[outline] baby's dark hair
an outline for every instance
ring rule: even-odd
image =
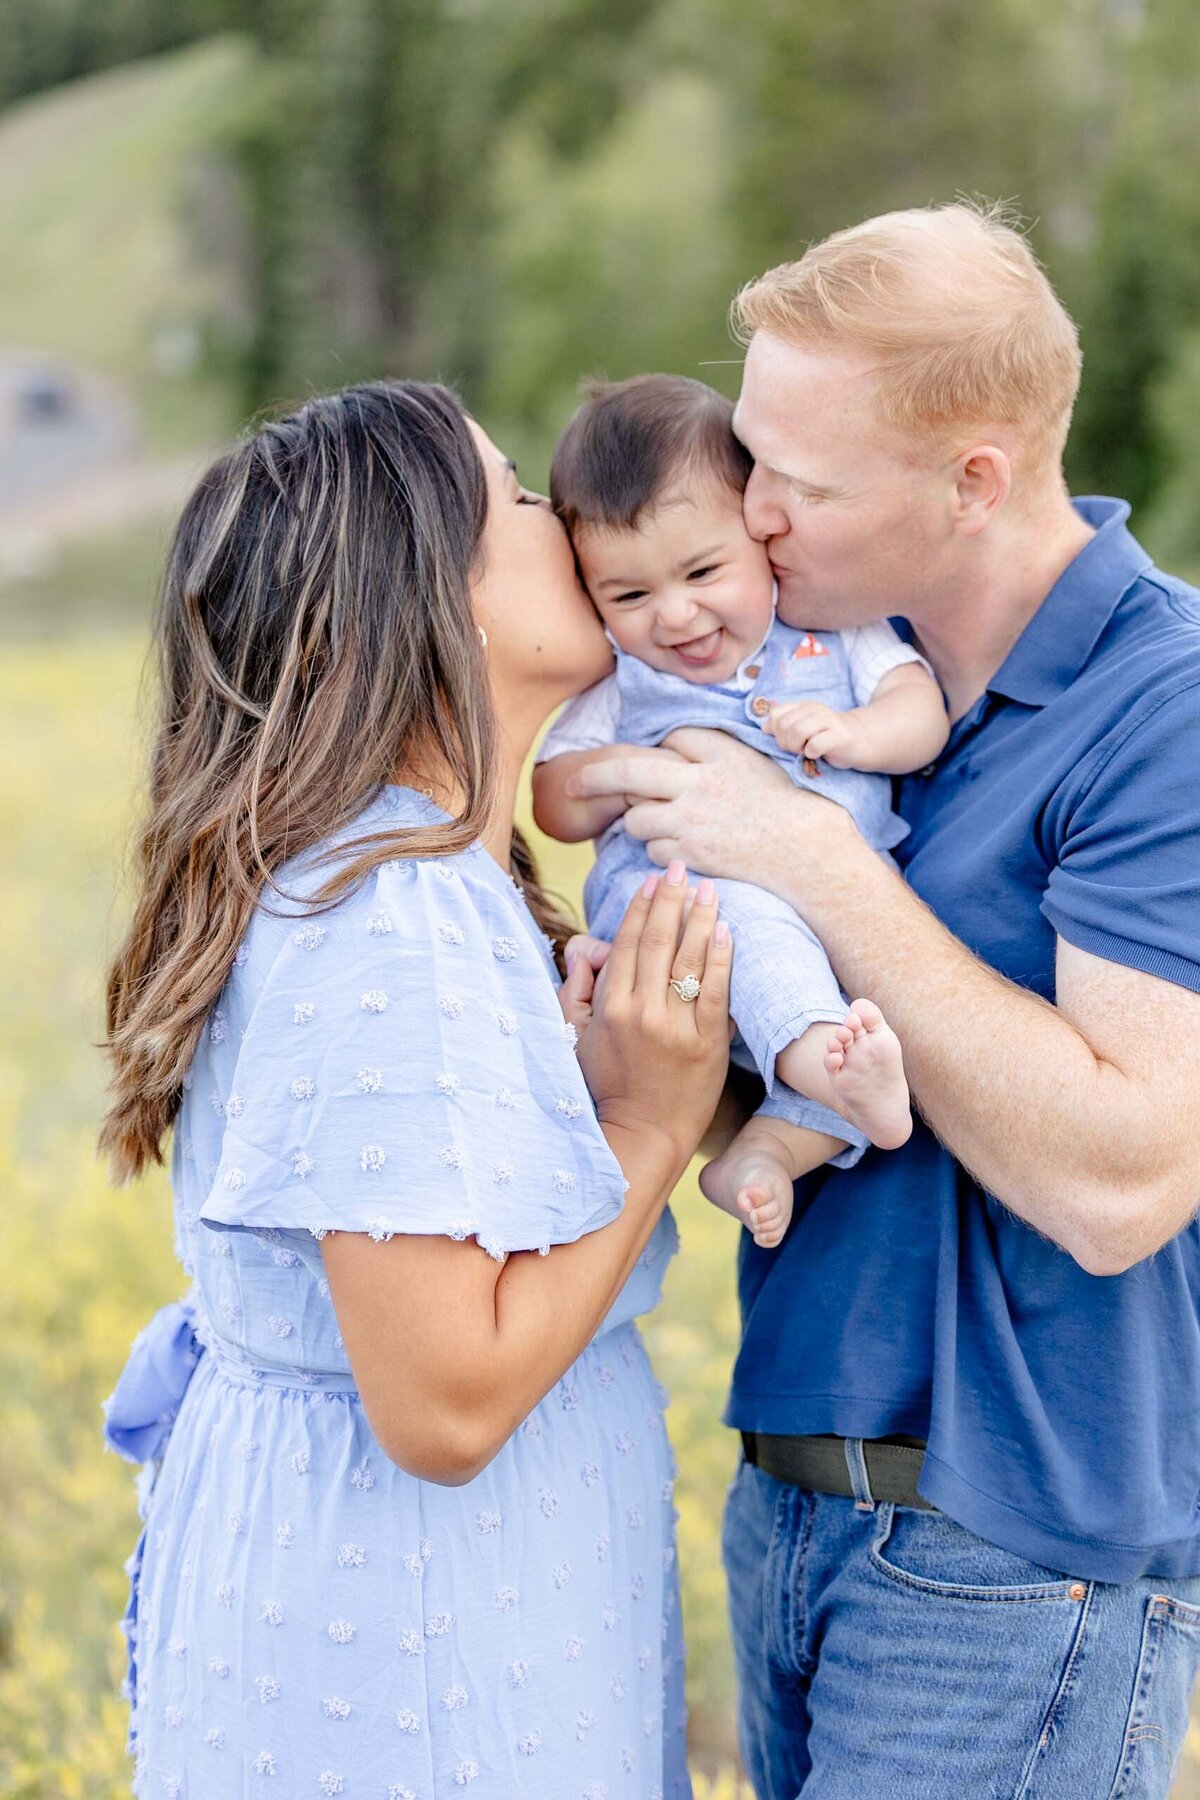
[[[554,508],[572,536],[580,525],[632,530],[660,497],[671,478],[686,469],[707,470],[738,496],[744,491],[753,462],[732,431],[733,403],[704,383],[681,376],[650,373],[615,383],[591,382],[584,385],[585,398],[556,444],[550,475],[550,493]]]

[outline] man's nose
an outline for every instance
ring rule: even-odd
[[[783,535],[788,529],[787,513],[772,499],[769,478],[756,466],[751,471],[744,494],[743,503],[744,522],[749,535],[757,541],[764,542]]]

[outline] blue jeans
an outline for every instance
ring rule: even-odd
[[[1186,1729],[1189,1699],[1200,1655],[1200,1577],[1107,1584],[1074,1579],[986,1543],[939,1513],[817,1494],[778,1481],[743,1463],[732,1482],[725,1516],[724,1547],[737,1674],[742,1755],[758,1800],[1094,1800],[1164,1800]]]

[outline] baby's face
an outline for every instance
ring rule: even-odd
[[[583,527],[576,533],[575,546],[585,584],[607,628],[621,649],[658,670],[702,685],[727,681],[764,639],[772,618],[773,576],[764,546],[747,535],[739,495],[711,476],[690,474],[669,489],[635,530]]]

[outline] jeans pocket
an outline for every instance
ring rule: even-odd
[[[1190,1697],[1200,1657],[1200,1608],[1161,1593],[1151,1595],[1146,1602],[1139,1656],[1118,1771],[1108,1800],[1155,1800],[1168,1792],[1174,1766],[1186,1732]]]
[[[1076,1605],[1085,1596],[1081,1583],[975,1536],[942,1514],[921,1512],[908,1507],[880,1507],[880,1529],[869,1554],[878,1573],[912,1591],[944,1599],[981,1602],[1011,1602],[1065,1601]]]

